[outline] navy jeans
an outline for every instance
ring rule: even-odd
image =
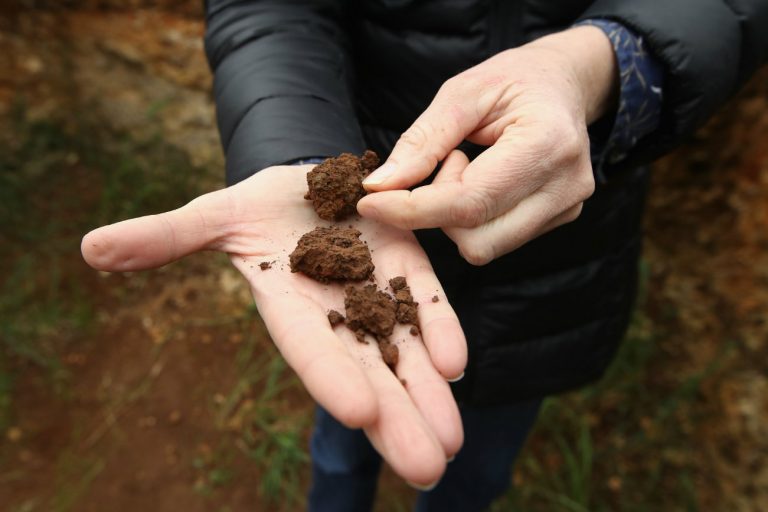
[[[486,510],[496,498],[500,497],[510,486],[512,465],[536,419],[542,400],[537,399],[511,405],[483,408],[460,407],[465,436],[464,444],[454,460],[448,464],[446,472],[437,486],[432,491],[420,493],[416,507],[416,512],[470,512]],[[364,512],[372,509],[381,460],[361,430],[351,430],[340,424],[319,406],[316,413],[316,423],[311,442],[311,450],[313,465],[313,481],[308,500],[308,511],[313,512]]]

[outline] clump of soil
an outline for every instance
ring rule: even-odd
[[[355,332],[358,340],[364,342],[366,332],[376,339],[385,364],[391,367],[395,367],[399,359],[399,349],[387,338],[392,334],[396,320],[397,307],[395,301],[386,293],[378,289],[374,283],[360,288],[349,286],[345,288],[345,306],[347,326]]]
[[[439,301],[439,297],[436,295],[434,295],[431,300],[433,303],[437,303]]]
[[[328,282],[332,280],[349,280],[356,281],[368,279],[372,275],[374,268],[370,252],[366,244],[359,239],[361,232],[353,228],[319,227],[299,238],[296,249],[289,255],[291,272],[301,272],[314,279],[321,282]]]
[[[407,285],[405,277],[399,276],[394,278],[390,279],[389,284],[394,294],[395,302],[397,303],[396,318],[399,323],[416,325],[418,321],[418,316],[417,311],[418,303],[414,301],[408,285]]]
[[[259,266],[262,271],[268,270],[271,269],[272,265],[272,262],[264,261],[260,263],[259,262]]]
[[[362,185],[362,180],[379,165],[379,159],[375,152],[368,150],[360,157],[345,152],[338,157],[327,159],[318,165],[307,174],[308,191],[304,198],[312,201],[313,206],[319,217],[331,221],[339,221],[350,215],[356,213],[356,203],[367,194]]]
[[[345,299],[346,321],[349,328],[355,331],[362,330],[368,332],[378,340],[386,338],[392,334],[396,319],[396,304],[388,294],[378,289],[374,283],[361,288],[347,286],[345,290]]]

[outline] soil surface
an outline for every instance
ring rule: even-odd
[[[328,282],[334,280],[351,280],[356,281],[368,279],[372,274],[374,267],[368,247],[359,237],[361,232],[352,228],[339,228],[335,227],[327,228],[319,227],[303,235],[299,240],[296,248],[290,255],[291,272],[300,272],[320,282]]]
[[[307,174],[308,191],[304,198],[312,201],[313,206],[319,217],[331,221],[339,221],[356,213],[356,203],[367,194],[362,185],[362,180],[373,170],[378,166],[379,159],[375,152],[368,150],[361,157],[348,153],[343,153],[338,157],[326,159]]]

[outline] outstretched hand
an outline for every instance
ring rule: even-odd
[[[586,126],[611,108],[617,88],[618,75],[611,43],[599,28],[585,26],[548,36],[516,49],[504,51],[447,81],[427,109],[399,139],[387,161],[364,181],[364,186],[372,192],[357,204],[362,216],[405,229],[441,227],[457,245],[464,258],[472,264],[481,265],[513,250],[541,234],[578,217],[583,204],[595,189]],[[464,154],[454,150],[464,139],[490,147],[470,163]],[[403,190],[424,180],[442,160],[443,165],[431,184],[410,190]]]
[[[398,345],[400,356],[394,374],[384,363],[375,343],[363,344],[345,326],[331,327],[326,314],[331,309],[344,310],[342,285],[321,284],[301,274],[291,273],[288,258],[301,234],[323,224],[303,196],[306,190],[306,173],[312,166],[271,167],[232,187],[200,196],[185,206],[169,212],[124,221],[89,232],[82,241],[82,255],[93,268],[109,271],[133,271],[158,267],[203,249],[225,252],[249,282],[260,314],[279,350],[317,402],[348,427],[362,427],[377,450],[399,475],[415,485],[426,486],[438,480],[445,468],[446,460],[456,453],[464,440],[458,409],[446,380],[460,377],[466,364],[467,352],[464,335],[427,258],[412,233],[364,219],[350,221],[368,243],[376,269],[373,276],[382,288],[392,276],[405,276],[418,306],[422,340],[410,334],[407,327],[397,325],[391,339]],[[271,269],[263,271],[258,267],[261,261],[274,262]],[[436,294],[443,300],[433,303],[430,299]]]

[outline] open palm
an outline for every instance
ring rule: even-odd
[[[376,282],[383,288],[391,277],[405,276],[418,306],[422,340],[410,334],[407,327],[397,325],[391,339],[399,347],[400,357],[394,374],[384,363],[375,343],[363,344],[344,326],[332,328],[326,316],[329,309],[343,310],[343,285],[319,283],[301,274],[290,272],[288,257],[301,235],[324,223],[303,198],[306,188],[306,173],[312,166],[284,166],[268,168],[232,187],[200,196],[182,208],[161,214],[132,219],[97,229],[83,237],[82,255],[93,268],[110,271],[131,271],[158,267],[201,249],[228,253],[233,263],[249,282],[260,313],[278,349],[303,382],[311,395],[337,419],[349,427],[362,427],[377,450],[399,475],[413,483],[424,486],[438,480],[445,468],[446,459],[456,453],[464,440],[460,417],[446,380],[460,376],[467,361],[466,343],[458,320],[447,300],[427,258],[412,233],[360,218],[346,223],[360,230],[373,255]],[[262,271],[259,262],[272,262],[271,269]],[[435,294],[442,300],[430,301]]]

